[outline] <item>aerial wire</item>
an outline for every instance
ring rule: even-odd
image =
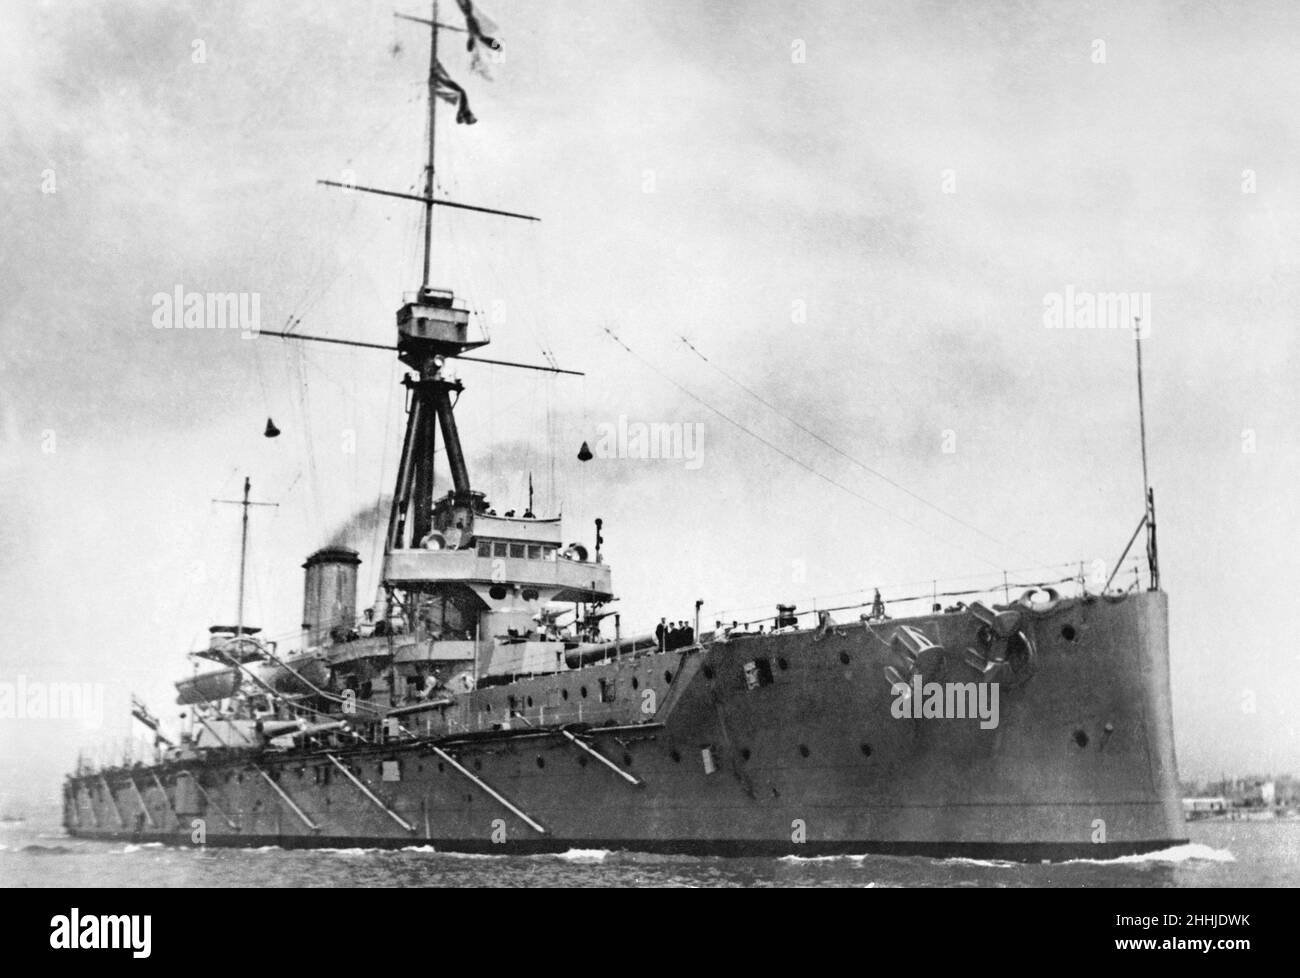
[[[843,458],[894,487],[938,513],[985,538],[1010,552],[1023,553],[1011,544],[989,534],[971,523],[931,502],[895,480],[841,449],[787,413],[757,392],[739,380],[704,354],[684,336],[678,336],[682,343],[701,360],[733,384],[794,426]]]
[[[607,327],[602,326],[603,331],[616,343],[641,363],[684,394],[741,431],[811,474],[880,511],[951,547],[962,551],[995,568],[1000,569],[1000,565],[960,544],[939,535],[846,486],[781,448],[694,393],[637,353]]]

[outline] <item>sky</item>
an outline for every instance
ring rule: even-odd
[[[1051,296],[1126,292],[1146,297],[1144,356],[1150,481],[1156,492],[1163,588],[1169,593],[1176,746],[1184,777],[1300,769],[1296,705],[1300,657],[1289,630],[1297,583],[1297,310],[1300,8],[1291,3],[884,3],[579,0],[542,4],[500,0],[487,7],[505,45],[490,82],[471,74],[462,44],[443,38],[445,67],[467,87],[478,124],[459,127],[443,105],[437,130],[440,197],[540,216],[540,224],[438,210],[432,278],[467,300],[493,357],[585,371],[580,379],[462,363],[458,413],[473,480],[499,510],[523,509],[532,472],[540,515],[563,511],[567,538],[590,543],[599,516],[627,632],[667,617],[759,618],[783,600],[808,608],[979,581],[1033,581],[1117,558],[1143,511],[1132,330],[1047,328]],[[88,683],[103,696],[103,718],[0,718],[0,794],[51,799],[82,745],[121,751],[132,692],[165,717],[208,625],[234,616],[239,543],[237,498],[246,475],[264,506],[251,515],[248,618],[293,647],[307,553],[339,538],[362,553],[363,605],[374,591],[376,503],[391,490],[402,426],[401,366],[382,352],[242,336],[240,329],[156,329],[159,294],[233,292],[256,298],[260,328],[391,343],[394,311],[420,277],[420,207],[401,200],[320,188],[318,178],[410,192],[422,181],[428,33],[379,3],[0,2],[0,63],[0,605],[9,635],[0,652],[0,683]],[[699,459],[575,458],[621,421],[689,425]],[[261,437],[268,416],[284,434]]]

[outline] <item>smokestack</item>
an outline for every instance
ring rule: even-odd
[[[326,547],[310,555],[302,566],[306,572],[302,626],[307,646],[320,645],[329,637],[332,629],[337,627],[350,628],[355,624],[356,614],[357,568],[361,561],[356,551],[340,547]]]

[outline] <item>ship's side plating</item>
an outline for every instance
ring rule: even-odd
[[[883,852],[1047,858],[1112,855],[1164,848],[1183,840],[1172,737],[1165,594],[1149,591],[1121,597],[1069,599],[1017,611],[1030,656],[1000,682],[996,727],[975,718],[901,716],[895,678],[908,678],[909,656],[893,638],[907,625],[943,648],[920,682],[978,682],[980,622],[967,612],[767,634],[744,633],[688,650],[639,656],[469,693],[464,708],[507,717],[509,697],[521,708],[513,729],[322,751],[247,752],[198,764],[127,768],[68,779],[64,823],[73,835],[215,845],[420,846],[466,851],[529,852],[592,847],[727,854]],[[634,704],[642,722],[600,725]],[[567,722],[568,703],[588,703],[583,722]]]

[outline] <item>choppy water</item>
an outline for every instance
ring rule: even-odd
[[[577,850],[562,854],[529,857],[445,854],[423,846],[399,851],[378,850],[186,849],[69,839],[53,816],[19,824],[0,824],[0,886],[204,887],[359,886],[622,886],[1099,887],[1300,887],[1300,821],[1203,823],[1189,824],[1189,845],[1139,857],[1036,865],[980,860],[862,856],[770,859],[704,858]]]

